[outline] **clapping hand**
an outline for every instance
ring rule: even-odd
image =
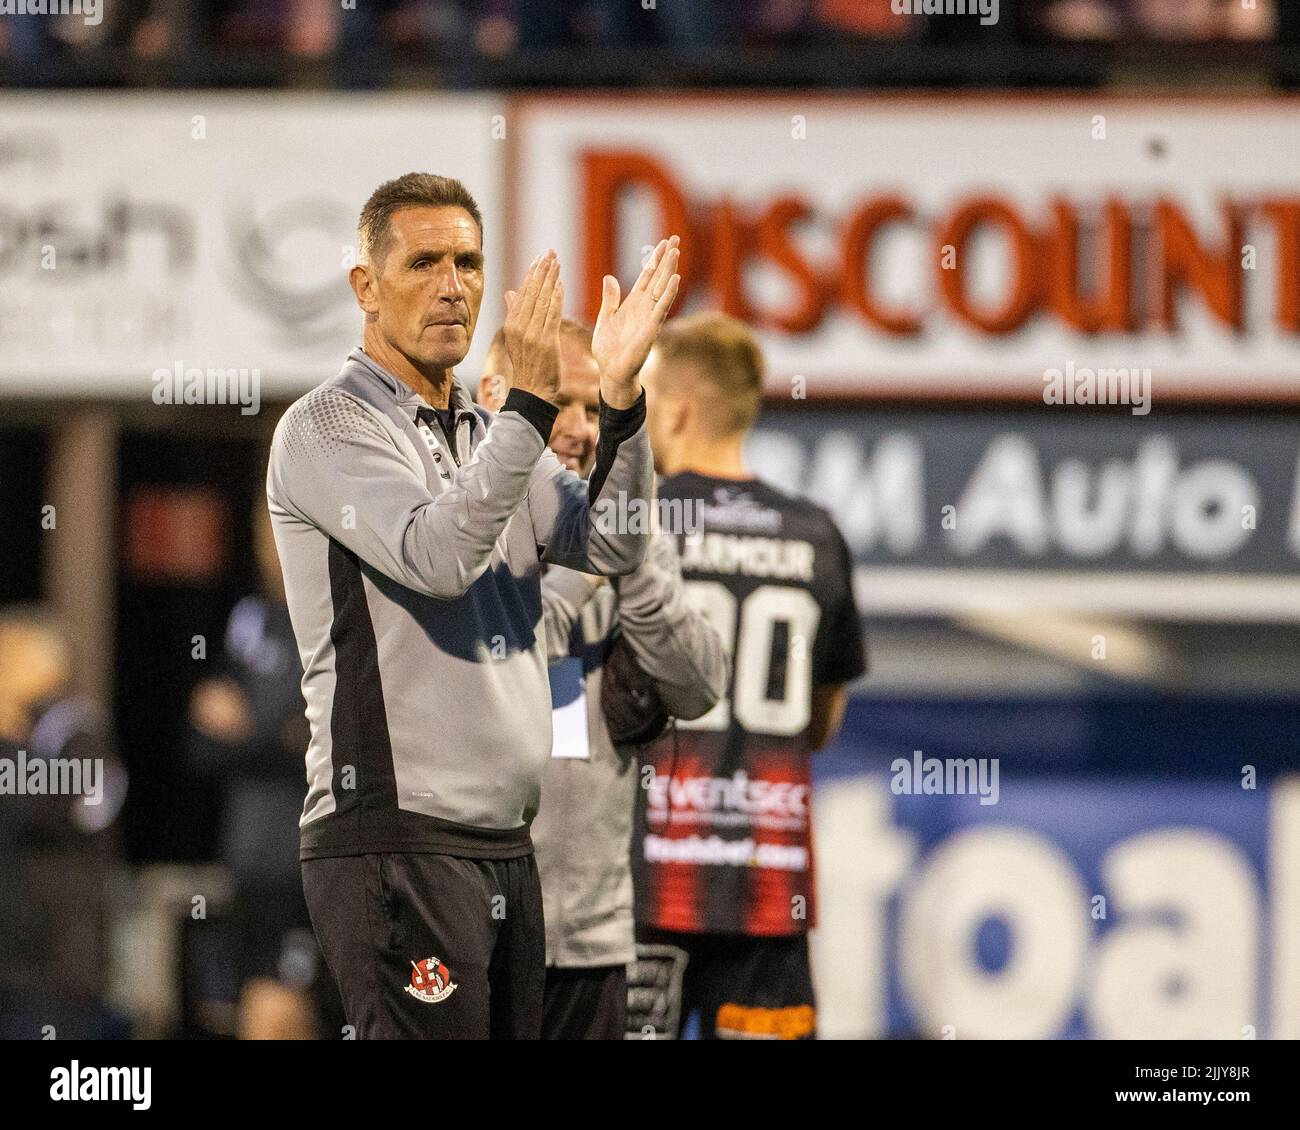
[[[507,316],[504,327],[505,341],[513,372],[512,385],[553,402],[559,389],[559,331],[562,318],[563,286],[559,276],[559,262],[553,250],[533,260],[519,292],[511,291],[506,294]]]
[[[604,277],[601,307],[593,335],[592,350],[600,369],[602,399],[613,408],[626,408],[635,403],[640,394],[639,372],[678,292],[681,277],[676,273],[679,256],[679,237],[673,236],[660,242],[626,298],[620,299],[619,282],[612,276]]]

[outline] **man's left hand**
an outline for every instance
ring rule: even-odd
[[[673,236],[659,244],[626,298],[621,300],[619,282],[612,276],[604,277],[601,307],[593,335],[592,350],[600,369],[602,399],[611,407],[619,409],[631,407],[640,395],[639,371],[678,292],[681,277],[676,273],[679,256],[679,237]]]

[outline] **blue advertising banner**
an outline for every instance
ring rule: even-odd
[[[1300,555],[1300,415],[1280,413],[1157,413],[1147,417],[1082,410],[993,411],[828,409],[811,404],[767,410],[746,443],[746,460],[765,480],[826,505],[841,528],[857,564],[898,568],[1117,570],[1187,574],[1205,571],[1266,575],[1295,573]]]
[[[818,767],[814,805],[819,908],[814,950],[819,996],[819,1033],[831,1037],[1195,1039],[1295,1038],[1300,1032],[1300,779],[1252,763],[1245,747],[1199,775],[1166,773],[1155,767],[1068,774],[1009,768],[1007,758],[914,753],[868,756],[851,732]]]

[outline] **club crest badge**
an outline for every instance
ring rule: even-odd
[[[450,970],[436,957],[428,957],[417,962],[411,961],[412,971],[410,983],[404,990],[414,997],[426,1003],[436,1003],[448,997],[458,986],[451,980]]]

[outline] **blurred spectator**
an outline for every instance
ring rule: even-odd
[[[342,8],[338,0],[292,0],[286,38],[286,47],[290,54],[302,58],[323,58],[332,53],[337,45]]]
[[[925,23],[921,18],[900,16],[893,11],[891,0],[816,0],[816,10],[819,21],[826,27],[857,36],[873,38],[904,38],[919,35]]]
[[[629,42],[640,3],[622,5],[594,0],[513,0],[496,6],[491,18],[494,22],[514,28],[514,41],[523,51],[570,46],[588,36],[607,46],[620,46]],[[707,8],[712,6],[717,0],[700,0],[699,6]],[[654,17],[656,13],[650,12],[648,18]]]
[[[546,53],[578,46],[594,53],[647,48],[669,51],[666,82],[673,83],[673,73],[751,46],[815,46],[904,39],[943,44],[1048,38],[1071,41],[1151,40],[1193,43],[1271,39],[1291,12],[1271,0],[1107,0],[1001,0],[996,28],[985,27],[975,15],[939,17],[896,10],[896,0],[688,0],[500,0],[361,0],[347,6],[337,0],[123,0],[102,6],[102,22],[93,25],[76,15],[0,20],[0,60],[9,59],[9,79],[20,85],[113,84],[277,85],[304,80],[349,88],[384,86],[395,80],[394,65],[412,66],[441,86],[479,85],[487,74],[500,83],[501,72],[482,67],[485,61],[509,62],[520,52],[526,70],[541,62],[550,83],[565,85],[564,70],[547,66]]]
[[[344,18],[352,19],[359,12],[376,6],[371,0],[360,2],[345,10],[339,0],[236,0],[226,6],[217,23],[219,36],[226,45],[284,52],[293,57],[304,59],[323,59],[336,49]]]
[[[787,40],[811,24],[813,0],[692,0],[689,4],[666,0],[647,7],[633,0],[517,0],[498,8],[493,20],[509,23],[517,29],[516,39],[520,48],[533,49],[580,45],[592,47],[661,46],[696,51],[737,46],[743,43]]]
[[[104,1006],[110,950],[111,902],[108,883],[120,849],[113,825],[126,794],[126,774],[112,749],[100,711],[93,703],[71,696],[67,639],[47,611],[36,607],[12,607],[0,613],[0,872],[0,1038],[92,1039],[126,1035],[125,1024]]]
[[[237,941],[236,969],[241,988],[237,1034],[246,1039],[312,1039],[342,1024],[331,980],[318,951],[302,891],[298,852],[298,822],[306,790],[304,760],[309,734],[300,687],[301,668],[283,591],[283,584],[265,503],[254,506],[255,548],[263,592],[243,598],[231,612],[224,644],[223,673],[200,682],[192,694],[190,755],[193,763],[224,788],[221,857],[234,877],[234,922]]]
[[[1274,0],[1257,0],[1252,7],[1243,6],[1242,0],[1046,0],[1037,4],[1037,22],[1042,29],[1057,38],[1084,40],[1114,40],[1129,36],[1171,41],[1260,40],[1270,38],[1276,31]]]

